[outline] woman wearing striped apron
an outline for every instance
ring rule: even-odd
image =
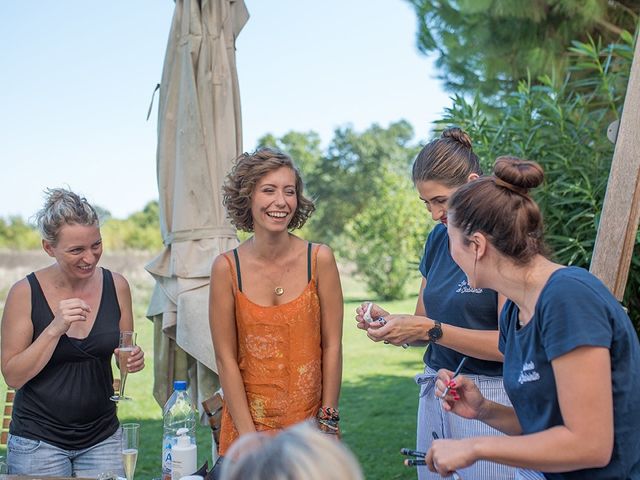
[[[481,436],[501,435],[498,431],[480,422],[469,422],[443,410],[441,401],[433,395],[436,372],[443,368],[454,371],[463,358],[467,357],[462,369],[466,378],[472,379],[485,396],[497,402],[510,405],[502,383],[502,355],[498,349],[498,315],[504,299],[493,290],[474,288],[468,284],[466,275],[451,258],[447,228],[447,200],[461,186],[478,178],[482,173],[468,135],[457,127],[444,130],[441,137],[426,145],[417,156],[413,166],[413,180],[419,195],[435,222],[440,222],[429,235],[420,265],[422,282],[414,315],[390,314],[374,303],[368,310],[373,320],[383,317],[383,321],[367,321],[365,314],[369,306],[367,302],[357,309],[358,327],[367,331],[370,339],[398,345],[428,346],[424,355],[425,371],[415,377],[419,388],[419,405],[417,423],[417,450],[428,451],[434,437],[453,439]],[[459,472],[463,480],[514,479],[514,469],[499,464],[481,461]],[[443,478],[424,467],[418,467],[418,480]]]

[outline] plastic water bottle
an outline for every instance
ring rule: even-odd
[[[196,425],[196,413],[187,390],[187,385],[185,381],[174,381],[174,391],[163,408],[163,421],[164,427],[162,449],[162,480],[178,480],[183,476],[192,475],[197,469],[197,453],[195,429]]]

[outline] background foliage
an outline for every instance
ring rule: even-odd
[[[538,160],[546,170],[546,183],[536,194],[545,216],[548,243],[558,262],[586,267],[590,264],[614,148],[604,135],[610,122],[620,117],[633,53],[634,37],[624,28],[636,29],[640,4],[637,0],[542,0],[531,2],[512,0],[409,0],[416,10],[419,26],[419,43],[423,51],[438,50],[441,74],[453,91],[452,105],[435,126],[436,131],[455,123],[469,132],[487,173],[497,155],[507,154]],[[325,149],[317,133],[293,131],[279,137],[267,133],[258,143],[288,151],[302,171],[308,195],[315,199],[317,209],[300,235],[332,246],[341,261],[350,263],[375,297],[385,299],[402,298],[413,281],[424,240],[433,223],[418,202],[410,177],[410,165],[425,139],[415,140],[412,126],[403,120],[384,128],[375,124],[360,133],[349,126],[338,129]],[[150,202],[144,209],[123,220],[111,218],[109,212],[98,207],[104,219],[103,237],[106,249],[144,249],[158,251],[162,246],[158,222],[158,202]],[[31,225],[20,218],[0,219],[0,249],[37,249],[41,241]],[[625,299],[632,317],[640,330],[640,242],[636,242]]]
[[[19,250],[26,250],[39,248],[41,243],[41,238],[38,232],[31,225],[21,218],[17,216],[13,216],[6,219],[0,217],[0,248]]]
[[[124,220],[112,218],[109,211],[99,206],[95,206],[100,218],[102,239],[106,250],[152,250],[156,251],[162,249],[162,242],[159,223],[159,205],[157,201],[150,201],[142,211],[133,213]],[[25,250],[39,249],[41,244],[41,237],[34,224],[28,222],[19,217],[11,217],[7,219],[0,218],[0,248],[20,251]]]
[[[519,82],[530,76],[536,84],[539,76],[555,74],[561,82],[569,64],[567,50],[575,40],[585,42],[590,38],[600,38],[604,44],[616,41],[623,30],[635,31],[640,11],[640,3],[636,0],[539,0],[533,1],[511,0],[408,0],[415,10],[418,23],[417,46],[424,53],[436,52],[439,75],[450,92],[470,94],[480,93],[485,99],[498,98],[515,90]]]
[[[543,211],[546,229],[546,240],[557,262],[589,268],[606,189],[614,146],[606,137],[608,124],[620,116],[633,54],[633,37],[625,31],[618,43],[606,45],[591,40],[585,43],[574,42],[571,51],[574,55],[570,65],[571,73],[560,84],[547,76],[540,77],[536,85],[529,79],[520,82],[516,91],[506,95],[498,116],[492,108],[486,108],[477,96],[470,100],[458,95],[442,120],[443,125],[454,123],[463,126],[474,139],[475,149],[485,164],[485,171],[490,171],[493,160],[500,155],[512,155],[537,161],[544,167],[546,180],[544,187],[534,193]],[[637,293],[640,287],[640,266],[638,260],[640,243],[636,242],[634,261],[631,267],[625,299],[636,325],[640,330],[640,305]]]

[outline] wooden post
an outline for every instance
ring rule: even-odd
[[[604,203],[591,262],[590,271],[606,284],[618,300],[622,300],[626,285],[640,217],[640,148],[638,144],[638,138],[640,134],[640,51],[638,37],[636,43],[622,114],[620,121]]]

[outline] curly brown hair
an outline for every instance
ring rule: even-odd
[[[314,202],[303,195],[304,185],[299,171],[290,156],[280,151],[267,147],[261,148],[250,154],[244,153],[238,157],[223,186],[223,204],[226,208],[228,217],[233,225],[240,230],[253,232],[254,224],[251,209],[251,197],[255,187],[261,178],[270,172],[283,167],[289,168],[295,173],[296,183],[297,208],[288,226],[290,230],[301,228],[315,209]]]

